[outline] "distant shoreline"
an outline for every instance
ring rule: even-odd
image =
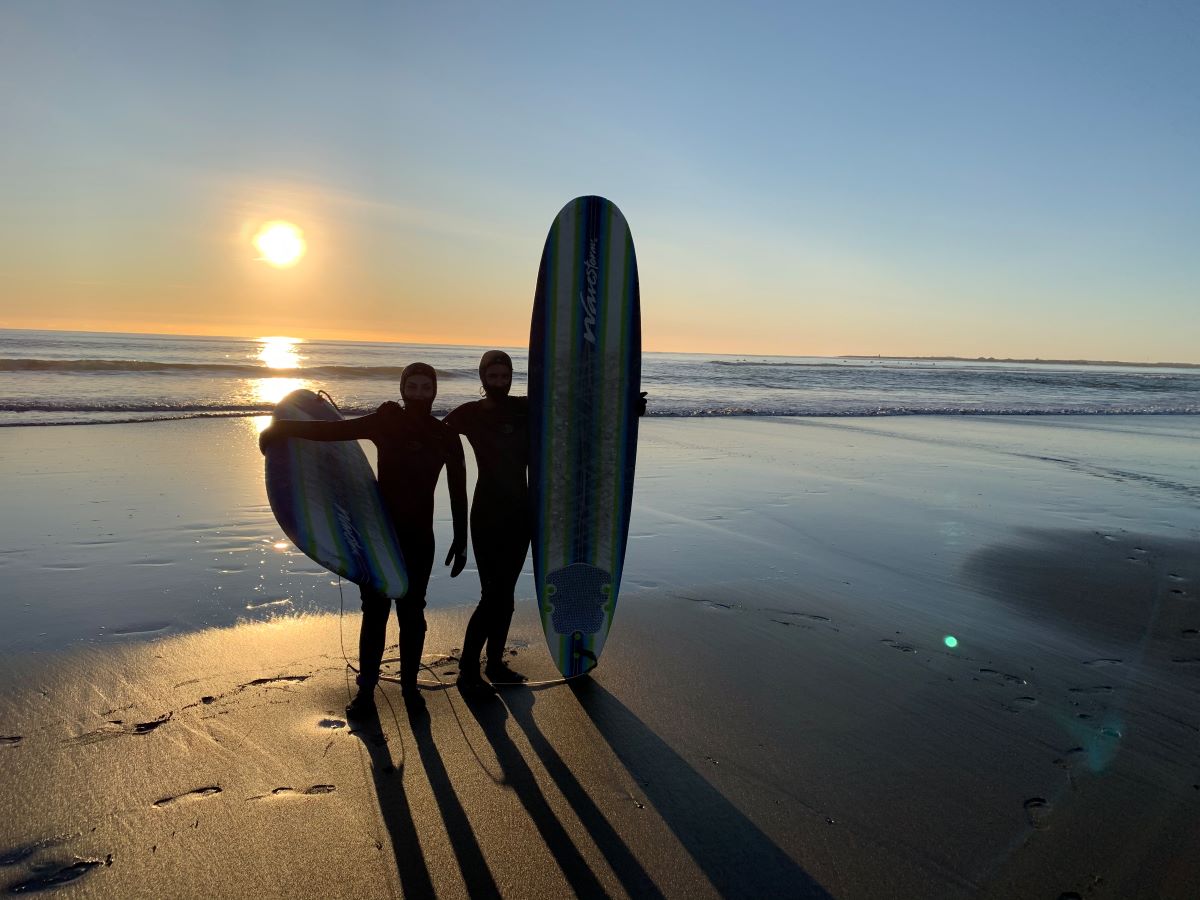
[[[836,358],[860,360],[874,359],[892,361],[932,361],[955,362],[1011,363],[1041,365],[1067,365],[1120,367],[1200,369],[1200,363],[1168,362],[1141,362],[1102,360],[1072,359],[1011,358],[977,357],[973,358],[950,356],[908,356],[856,355],[849,354]]]

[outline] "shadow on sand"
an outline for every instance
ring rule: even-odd
[[[506,722],[509,714],[507,707],[494,695],[463,695],[464,701],[491,744],[504,775],[504,783],[515,791],[518,798],[562,872],[573,893],[579,898],[608,897],[606,891],[547,802],[537,782],[536,776],[507,732]]]
[[[434,898],[436,894],[418,837],[410,805],[403,786],[403,769],[394,763],[389,745],[377,713],[372,711],[371,715],[354,721],[350,732],[361,740],[369,755],[372,775],[382,816],[391,840],[404,897]]]
[[[534,694],[530,689],[504,690],[503,698],[513,718],[524,733],[536,755],[603,855],[624,888],[632,897],[659,898],[665,897],[587,792],[537,725],[533,715]]]
[[[831,896],[801,867],[614,696],[590,678],[573,679],[570,686],[585,713],[644,792],[661,817],[722,897],[764,897],[827,898]]]

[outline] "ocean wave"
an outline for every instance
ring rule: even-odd
[[[1200,415],[1200,403],[1168,407],[1112,406],[1040,407],[1029,406],[988,408],[941,406],[837,406],[796,408],[653,406],[646,415],[655,418],[872,418],[929,416],[934,417],[1015,417],[1059,416],[1083,417]],[[240,418],[269,415],[274,407],[268,404],[235,406],[214,404],[205,406],[138,404],[87,405],[81,404],[24,404],[0,403],[0,427],[102,424],[117,424],[223,418]],[[344,405],[340,410],[345,417],[354,417],[372,413],[376,409]],[[434,406],[433,414],[439,417],[445,416],[454,404]]]
[[[73,373],[104,373],[127,374],[133,373],[219,375],[256,378],[271,377],[342,378],[399,380],[405,366],[362,366],[328,365],[307,367],[275,368],[257,364],[235,363],[176,363],[138,360],[82,359],[61,360],[16,358],[18,359],[0,359],[0,372]],[[437,370],[439,379],[452,380],[478,377],[477,369],[449,368]]]

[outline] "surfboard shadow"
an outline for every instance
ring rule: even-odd
[[[755,898],[767,896],[830,898],[830,894],[643,722],[592,678],[580,678],[568,682],[581,707],[632,777],[639,783],[646,797],[721,896]]]
[[[506,706],[495,697],[471,697],[464,694],[463,699],[493,748],[504,775],[504,783],[513,789],[574,893],[578,897],[604,897],[608,894],[547,802],[537,782],[537,778],[507,733],[506,724],[509,714]]]

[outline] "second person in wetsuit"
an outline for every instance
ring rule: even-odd
[[[504,351],[491,350],[483,355],[478,369],[485,397],[457,407],[443,420],[450,429],[466,436],[474,451],[479,471],[470,514],[471,539],[481,584],[480,602],[469,621],[463,643],[458,683],[466,688],[484,685],[479,670],[480,655],[486,642],[488,662],[485,671],[491,681],[522,681],[526,679],[503,663],[503,653],[514,609],[515,588],[530,545],[530,517],[527,476],[529,439],[528,432],[528,397],[509,397],[512,379],[512,361]]]

